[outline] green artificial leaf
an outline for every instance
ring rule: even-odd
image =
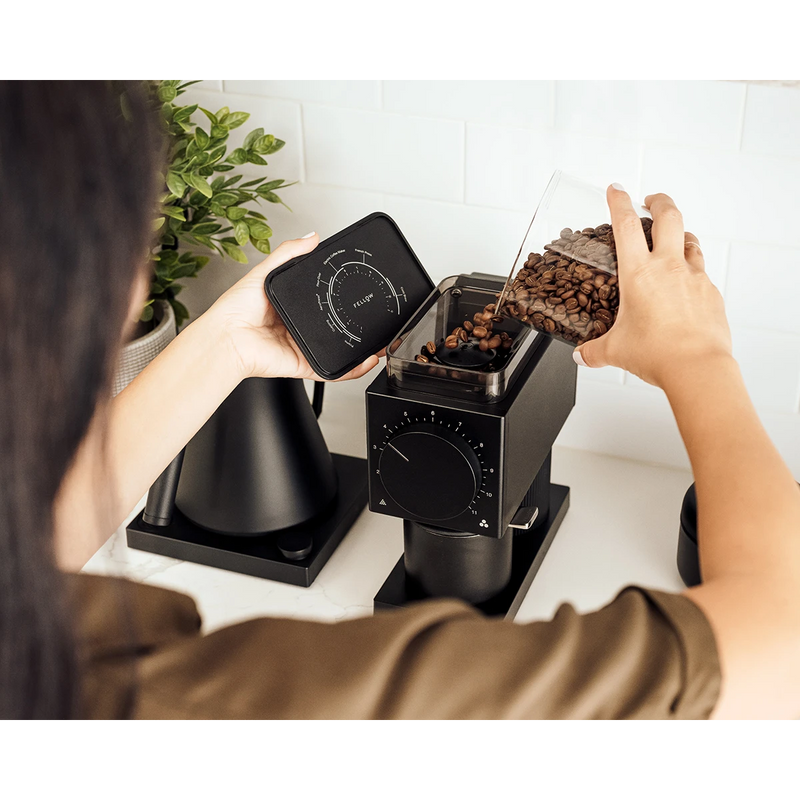
[[[242,148],[237,148],[227,157],[226,161],[231,164],[239,166],[247,162],[248,156],[247,152]]]
[[[214,166],[204,166],[199,169],[200,174],[207,178],[211,176],[214,172]]]
[[[210,260],[208,256],[195,256],[195,262],[198,270],[202,269],[208,262]]]
[[[228,242],[223,241],[222,246],[226,254],[239,263],[245,264],[248,263],[248,259],[242,250],[238,247]]]
[[[162,245],[166,246],[171,247],[175,245],[177,241],[175,237],[171,234],[164,233],[161,237],[161,241]]]
[[[223,207],[229,206],[235,203],[238,199],[237,193],[229,192],[224,192],[224,191],[214,195],[213,200],[214,202]]]
[[[217,120],[221,123],[227,119],[230,113],[229,107],[225,106],[217,111]]]
[[[224,139],[228,137],[228,128],[220,124],[216,123],[211,126],[211,136],[216,140],[220,140]]]
[[[170,300],[176,319],[176,325],[179,326],[185,321],[189,319],[189,313],[187,308],[181,303],[173,298]]]
[[[163,81],[157,92],[158,99],[163,103],[173,101],[177,95],[176,89],[172,86],[167,84],[168,83]]]
[[[186,189],[186,184],[181,176],[170,169],[167,173],[166,182],[167,186],[172,194],[179,198],[182,197]]]
[[[266,180],[265,176],[242,184],[239,188],[244,188],[257,185]]]
[[[201,149],[201,150],[205,150],[208,146],[210,139],[209,135],[201,128],[197,127],[195,130],[195,136],[197,144]]]
[[[218,176],[218,177],[214,179],[211,183],[211,188],[215,191],[221,190],[225,181],[222,176]]]
[[[162,249],[159,253],[157,257],[159,264],[167,268],[178,262],[179,259],[177,251],[173,249]]]
[[[187,277],[194,276],[196,272],[196,267],[195,263],[179,264],[171,273],[172,280],[176,280]]]
[[[208,164],[209,157],[208,153],[200,152],[196,157],[196,163],[198,167],[204,167]]]
[[[255,191],[260,197],[272,203],[282,203],[280,197],[270,190],[264,187],[260,187]]]
[[[223,185],[224,189],[225,188],[232,186],[242,179],[242,175],[236,175],[227,179]]]
[[[230,206],[225,211],[226,215],[229,220],[234,221],[240,220],[244,218],[248,210],[237,206]]]
[[[161,107],[161,115],[164,120],[168,123],[173,119],[174,108],[171,103],[163,103]]]
[[[143,309],[140,318],[141,322],[148,322],[153,319],[154,313],[154,309],[152,305],[152,300],[150,300],[147,305]]]
[[[217,161],[224,156],[227,148],[224,144],[211,150],[208,154],[208,160],[210,164]]]
[[[195,188],[203,195],[210,198],[213,193],[213,191],[208,183],[201,175],[190,173],[185,176],[185,181]]]
[[[209,209],[212,214],[219,217],[225,215],[225,209],[221,206],[216,203],[212,200],[212,201],[209,205]]]
[[[254,152],[249,152],[247,157],[247,161],[254,164],[262,166],[266,166],[268,162],[259,155]]]
[[[162,215],[162,217],[158,217],[154,220],[153,227],[153,231],[158,231],[164,224],[165,219]]]
[[[246,112],[232,112],[225,119],[225,124],[230,130],[240,126],[250,118],[250,114]]]
[[[269,226],[259,221],[248,220],[247,224],[250,234],[254,239],[259,240],[267,239],[272,236],[273,232]]]
[[[270,191],[274,189],[278,188],[284,185],[285,181],[281,179],[267,182],[260,187],[263,191]]]
[[[243,148],[247,150],[251,149],[252,145],[259,139],[264,135],[264,128],[257,128],[250,132],[246,137],[243,144]]]
[[[264,155],[275,153],[284,147],[285,143],[283,140],[278,139],[272,135],[266,135],[268,136],[261,137],[255,144],[253,148],[257,153]]]
[[[164,206],[162,210],[164,214],[176,220],[185,221],[185,214],[183,210],[177,207],[173,206]]]
[[[261,240],[254,240],[253,244],[256,249],[265,254],[269,255],[271,251],[271,247],[270,243],[268,239]]]
[[[176,123],[182,128],[183,131],[187,133],[191,133],[192,131],[192,127],[191,123],[189,123],[181,121],[181,122]]]
[[[207,235],[217,233],[223,227],[219,224],[210,222],[206,222],[192,226],[190,233],[195,236],[202,235]]]
[[[251,209],[248,209],[248,212],[249,216],[259,219],[265,222],[267,218],[262,214]]]
[[[193,105],[177,108],[173,115],[173,122],[179,122],[188,119],[198,108],[198,104],[193,104]]]
[[[234,169],[233,165],[220,164],[214,166],[212,170],[219,172],[226,172]]]
[[[216,126],[218,122],[216,115],[204,108],[200,107],[200,109],[207,118],[211,121],[213,126]],[[213,132],[213,127],[212,128],[212,136],[216,136]]]
[[[250,236],[248,224],[241,220],[235,222],[234,225],[235,238],[238,244],[241,246],[245,245],[249,240]]]

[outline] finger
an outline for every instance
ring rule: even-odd
[[[670,196],[662,193],[646,196],[644,203],[651,213],[653,218],[652,235],[654,252],[675,255],[682,254],[684,246],[684,224],[682,215]]]
[[[607,355],[607,340],[607,334],[585,343],[575,348],[573,352],[573,360],[581,366],[596,368],[607,366],[609,362]]]
[[[704,256],[698,240],[696,236],[689,232],[685,233],[684,253],[686,261],[693,271],[705,272],[705,267]]]
[[[372,370],[379,364],[380,360],[377,355],[372,355],[358,366],[343,376],[331,382],[341,382],[362,377]]]
[[[301,238],[283,241],[264,261],[257,264],[248,275],[264,279],[269,272],[293,258],[306,254],[314,250],[319,242],[319,236],[314,232]]]
[[[617,184],[612,184],[607,191],[607,200],[611,214],[612,224],[618,260],[622,265],[623,272],[629,265],[636,266],[644,262],[649,257],[649,251],[642,226],[638,215],[633,208],[629,195]]]

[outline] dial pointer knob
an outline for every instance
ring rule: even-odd
[[[463,437],[448,429],[433,423],[421,423],[408,426],[391,438],[382,452],[379,463],[380,475],[386,491],[393,500],[413,517],[439,521],[453,518],[467,510],[479,491],[481,484],[481,465],[475,453]]]

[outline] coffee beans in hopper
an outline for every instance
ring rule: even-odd
[[[611,224],[603,224],[594,228],[588,227],[581,230],[563,229],[559,237],[544,247],[544,254],[530,253],[523,267],[514,278],[499,313],[506,314],[564,341],[577,345],[605,334],[613,325],[617,317],[619,302],[616,250]],[[640,218],[648,246],[652,250],[652,219]]]

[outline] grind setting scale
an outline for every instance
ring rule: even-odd
[[[393,220],[383,213],[374,213],[322,242],[312,253],[293,259],[270,273],[265,281],[265,289],[271,302],[306,358],[320,377],[334,379],[342,376],[388,344],[399,328],[433,289],[433,284]]]

